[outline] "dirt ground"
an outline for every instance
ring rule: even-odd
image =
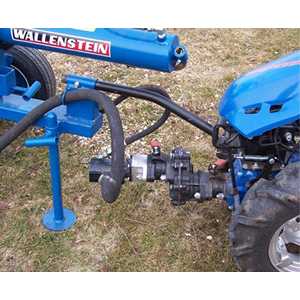
[[[64,204],[75,211],[78,219],[76,224],[71,230],[61,233],[47,232],[39,222],[44,211],[51,206],[47,149],[27,149],[22,146],[25,137],[34,134],[32,130],[2,152],[0,158],[0,250],[0,271],[237,271],[231,258],[227,237],[230,214],[222,200],[215,200],[201,204],[190,203],[182,207],[171,207],[168,195],[168,187],[162,184],[131,183],[124,186],[120,198],[112,205],[106,204],[100,197],[98,184],[89,184],[85,160],[105,150],[109,144],[107,125],[92,140],[64,135],[61,141],[61,152]],[[218,102],[229,83],[241,74],[260,64],[300,48],[300,31],[294,29],[172,29],[189,48],[190,60],[185,70],[169,74],[132,68],[52,53],[45,53],[55,71],[60,92],[64,86],[60,81],[65,73],[76,73],[128,85],[155,84],[165,88],[175,102],[200,115],[213,124],[217,119]],[[161,141],[164,152],[180,145],[191,151],[195,168],[206,168],[214,158],[214,151],[209,137],[173,115],[165,125],[154,134],[129,147],[126,152],[149,152],[148,142],[154,137]],[[131,99],[122,104],[121,110],[126,134],[130,134],[150,124],[160,115],[161,109],[149,104]],[[1,121],[0,134],[13,124]]]

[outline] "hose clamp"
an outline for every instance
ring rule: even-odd
[[[62,93],[60,95],[60,99],[61,105],[65,105],[65,103],[66,105],[65,100],[67,93],[71,91],[71,90],[75,90],[75,88],[68,86],[66,86]]]

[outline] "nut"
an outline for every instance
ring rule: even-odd
[[[201,199],[201,195],[200,192],[196,192],[194,195],[194,198],[197,199]]]

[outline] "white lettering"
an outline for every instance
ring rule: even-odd
[[[62,47],[66,47],[67,45],[67,38],[61,37],[63,36],[58,36],[57,41],[57,45]]]
[[[72,48],[71,49],[75,48],[76,44],[75,45],[76,41],[73,39],[68,39],[68,48]]]
[[[17,39],[25,39],[25,36],[27,31],[20,29],[13,29],[13,37]]]
[[[33,32],[32,31],[28,31],[25,37],[25,41],[26,40],[34,41],[33,34]]]
[[[104,54],[105,55],[109,55],[109,44],[107,44],[101,43],[100,45],[99,43],[98,53]]]
[[[49,42],[49,44],[54,45],[58,44],[57,43],[57,39],[56,41],[57,37],[53,35],[50,35]]]
[[[59,47],[72,50],[87,52],[110,57],[111,53],[110,46],[111,48],[110,42],[105,41],[91,40],[85,40],[81,38],[71,37],[58,34],[53,34],[47,31],[43,32],[38,30],[34,30],[22,29],[15,28],[11,30],[12,39],[21,40],[25,42],[47,45],[50,47]]]

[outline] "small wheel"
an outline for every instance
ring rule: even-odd
[[[230,226],[230,238],[232,254],[237,264],[242,271],[275,271],[300,272],[300,166],[300,162],[290,164],[284,169],[272,180],[261,179],[249,189],[242,203],[239,214],[233,214]]]
[[[8,51],[13,57],[12,67],[16,70],[17,84],[23,87],[27,87],[37,80],[41,83],[41,88],[34,98],[45,100],[55,95],[56,93],[56,81],[54,73],[48,61],[44,55],[39,51],[35,49],[27,48],[19,46],[14,46],[8,49]]]

